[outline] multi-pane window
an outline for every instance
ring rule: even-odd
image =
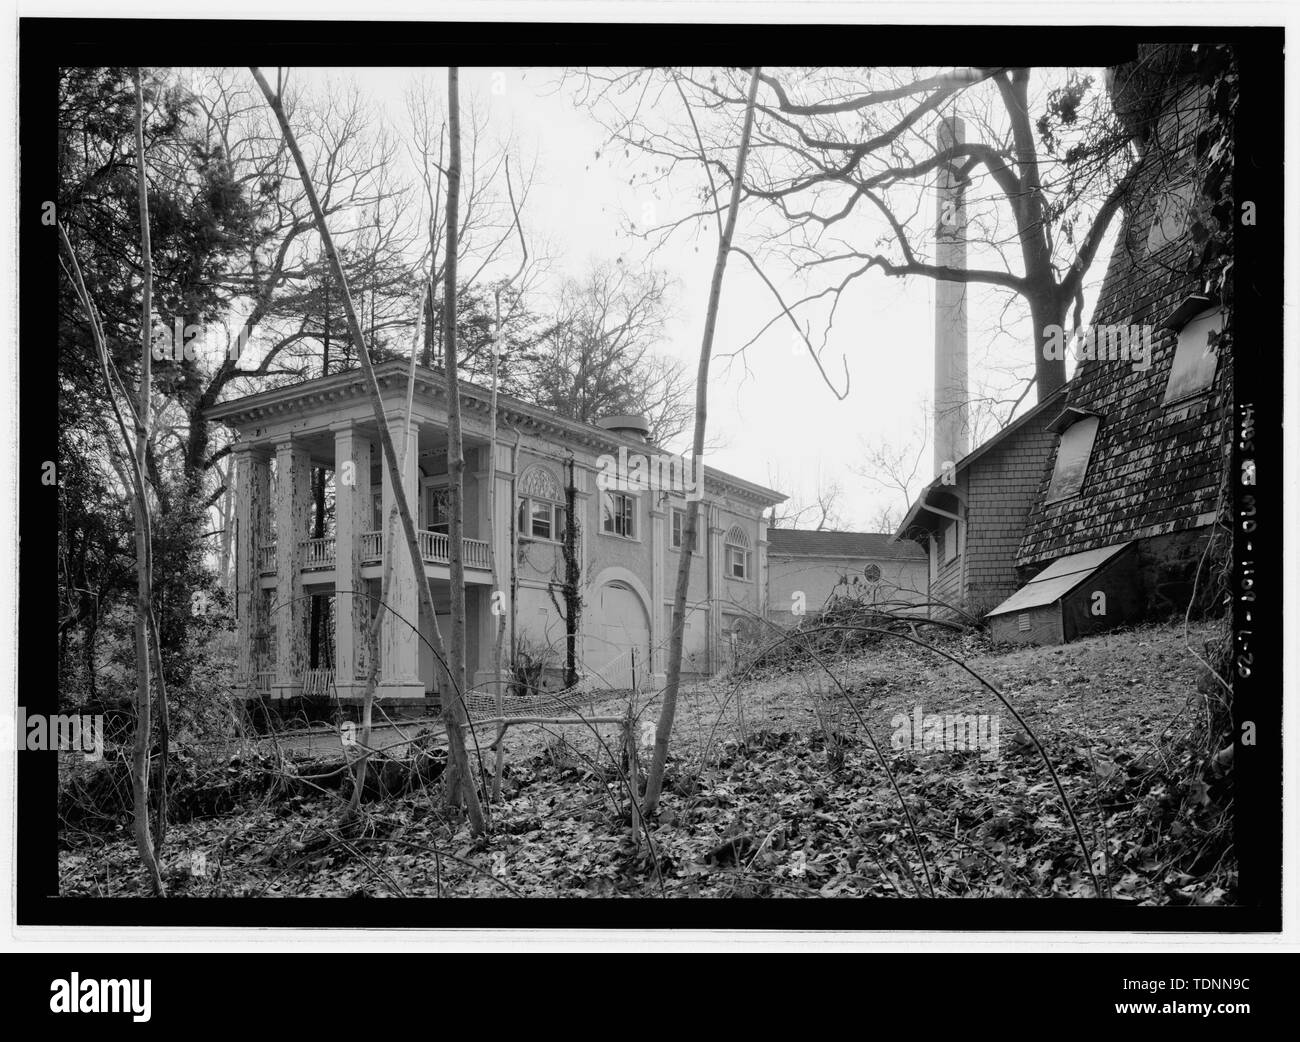
[[[1085,416],[1066,429],[1062,435],[1058,446],[1055,464],[1047,496],[1049,503],[1073,497],[1079,493],[1083,485],[1093,445],[1100,423],[1100,418],[1096,416]]]
[[[602,495],[602,530],[607,533],[629,538],[635,538],[635,498],[625,493],[606,491]]]
[[[524,538],[554,541],[563,541],[567,528],[567,512],[562,500],[563,494],[558,482],[550,471],[539,465],[532,465],[524,471],[519,480],[518,532]]]
[[[450,526],[450,489],[446,486],[429,487],[427,494],[426,513],[426,528],[431,531],[449,534]]]
[[[733,526],[726,536],[726,555],[725,559],[727,574],[730,578],[744,580],[750,578],[750,546],[747,534],[738,526]]]
[[[567,513],[562,505],[541,500],[526,498],[520,501],[519,520],[519,530],[522,535],[528,538],[557,541],[563,540],[566,530]]]

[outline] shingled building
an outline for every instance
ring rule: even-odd
[[[1134,614],[1158,614],[1185,608],[1218,511],[1231,397],[1231,371],[1216,349],[1222,318],[1216,302],[1205,295],[1195,267],[1191,229],[1198,204],[1195,141],[1205,104],[1203,92],[1190,74],[1191,49],[1164,47],[1143,55],[1137,63],[1115,70],[1110,83],[1116,109],[1149,163],[1130,195],[1090,327],[1075,342],[1081,355],[1062,406],[1049,425],[1056,439],[1026,523],[1015,561],[1019,575],[1027,580],[1051,567],[1079,578],[1073,589],[1087,587],[1088,572],[1067,559],[1107,561],[1116,555],[1087,553],[1133,545],[1135,596],[1122,598],[1130,607],[1118,612],[1102,598],[1100,615],[1112,623]],[[1036,600],[1020,596],[992,611],[992,619],[1015,613],[1018,625],[1000,627],[1008,633],[1033,633]],[[1042,597],[1060,593],[1046,583]]]

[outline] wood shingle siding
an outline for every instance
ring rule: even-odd
[[[1138,183],[1125,213],[1093,317],[1093,326],[1144,325],[1151,327],[1150,367],[1141,371],[1130,360],[1084,359],[1079,362],[1068,392],[1068,406],[1102,417],[1083,484],[1076,497],[1048,504],[1046,494],[1056,450],[1054,444],[1016,561],[1025,575],[1056,557],[1132,539],[1162,535],[1204,525],[1216,512],[1231,395],[1231,367],[1225,353],[1206,392],[1165,406],[1164,398],[1178,342],[1178,332],[1162,326],[1182,303],[1202,290],[1196,274],[1187,267],[1192,243],[1187,233],[1151,251],[1147,241],[1163,190],[1171,183],[1170,169],[1191,168],[1188,155],[1178,152]],[[1186,122],[1198,103],[1193,87],[1179,93],[1171,105]],[[1163,121],[1166,139],[1171,115]]]

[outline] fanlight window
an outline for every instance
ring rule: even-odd
[[[567,513],[563,502],[564,495],[559,483],[551,471],[541,465],[532,465],[525,470],[518,481],[519,501],[518,528],[520,535],[527,538],[557,541],[563,540],[567,524]]]
[[[726,562],[727,574],[731,578],[744,580],[750,578],[750,544],[747,534],[739,525],[732,527],[726,537]]]

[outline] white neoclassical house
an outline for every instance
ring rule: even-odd
[[[646,442],[644,422],[635,417],[610,418],[598,426],[579,423],[504,395],[498,398],[496,460],[490,458],[490,394],[479,386],[461,384],[464,456],[467,659],[471,683],[480,688],[493,681],[494,641],[500,614],[508,625],[504,645],[547,660],[555,677],[565,664],[567,637],[566,532],[578,581],[570,584],[582,606],[574,644],[582,673],[618,688],[653,685],[663,677],[686,496],[701,495],[701,542],[691,566],[683,671],[704,675],[723,665],[747,615],[762,617],[767,599],[766,511],[785,496],[708,467],[695,478]],[[221,403],[207,414],[235,432],[237,640],[240,672],[253,692],[275,699],[302,695],[305,678],[327,670],[340,701],[360,698],[366,672],[366,631],[378,605],[383,563],[383,524],[393,500],[394,477],[384,465],[372,405],[357,369]],[[438,696],[438,673],[430,646],[432,621],[422,616],[416,581],[429,582],[444,639],[449,629],[449,543],[447,531],[447,398],[444,374],[421,367],[416,373],[411,424],[406,428],[407,362],[389,361],[375,367],[409,502],[415,503],[424,576],[416,576],[403,546],[391,555],[392,576],[378,646],[381,697],[408,701]],[[313,537],[311,471],[325,468],[329,500],[324,537]],[[330,598],[334,624],[312,656],[309,629],[312,600]],[[624,479],[611,488],[612,464]]]

